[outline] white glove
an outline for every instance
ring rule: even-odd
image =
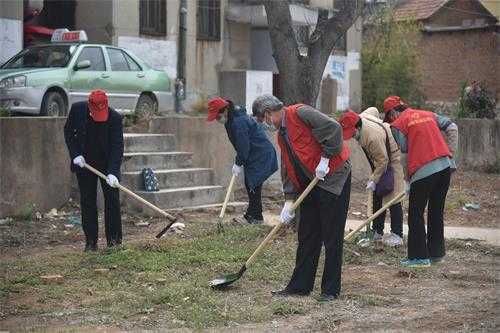
[[[371,180],[367,182],[366,189],[368,190],[375,191],[376,187],[376,185],[374,181]]]
[[[234,164],[232,168],[232,174],[238,176],[241,172],[243,168],[244,167],[239,166],[235,164]]]
[[[106,181],[108,185],[115,188],[119,185],[119,181],[118,181],[117,177],[111,174],[108,174],[107,177]]]
[[[84,168],[85,162],[86,164],[84,157],[81,155],[78,156],[73,159],[73,164],[77,165],[82,168]]]
[[[291,211],[291,206],[294,204],[290,201],[286,201],[281,212],[280,217],[280,222],[284,224],[288,224],[291,223],[291,222],[295,216],[295,212],[293,211]]]
[[[329,165],[329,159],[325,157],[321,157],[321,159],[315,171],[316,177],[320,179],[320,180],[324,180],[324,177],[328,174],[330,170]]]

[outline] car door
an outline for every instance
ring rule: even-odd
[[[137,103],[138,98],[143,89],[145,77],[141,67],[127,54],[121,49],[110,47],[106,47],[106,49],[110,65],[111,72],[110,89],[110,95],[114,102],[116,108],[123,112],[133,112]]]
[[[110,76],[106,69],[106,65],[103,48],[99,46],[84,46],[78,55],[71,73],[70,80],[70,92],[71,104],[80,101],[86,101],[91,91],[96,89],[109,90]],[[81,69],[76,69],[76,65],[86,60],[90,62],[90,67]]]

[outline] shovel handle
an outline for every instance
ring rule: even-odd
[[[346,236],[345,235],[344,241],[346,241],[353,237],[354,235],[355,234],[365,226],[371,222],[390,207],[391,206],[400,201],[404,198],[406,192],[402,192],[396,196],[388,202],[381,208],[378,210],[360,225],[352,231]]]
[[[176,221],[177,219],[173,216],[167,213],[163,210],[142,198],[130,190],[118,183],[117,188],[120,190],[126,193],[130,196],[159,213],[171,221]],[[108,178],[102,173],[88,164],[85,163],[84,166],[86,168],[101,178],[105,180]]]
[[[254,262],[256,258],[273,238],[280,229],[282,225],[281,222],[276,225],[261,243],[251,256],[248,259],[245,264],[246,269]],[[304,199],[311,191],[315,187],[319,180],[316,176],[309,184],[306,188],[296,200],[291,207],[290,210],[295,211]]]
[[[219,217],[221,219],[224,217],[225,213],[230,197],[236,179],[236,175],[234,174],[233,173],[229,183],[224,201],[220,212]]]

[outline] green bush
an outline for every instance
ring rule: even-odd
[[[9,117],[10,115],[9,109],[5,107],[1,106],[0,107],[0,117]]]
[[[461,85],[457,111],[456,116],[458,118],[485,118],[494,119],[496,116],[495,108],[496,104],[495,100],[493,96],[482,83],[474,81],[470,84],[465,80]]]
[[[362,59],[362,88],[363,94],[362,103],[364,108],[372,106],[382,109],[384,99],[391,95],[398,95],[405,101],[416,107],[423,105],[425,99],[419,88],[419,76],[417,68],[417,42],[419,31],[419,24],[415,22],[409,22],[399,23],[394,20],[392,10],[388,9],[372,19],[363,40]]]

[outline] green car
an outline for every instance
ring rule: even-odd
[[[13,57],[0,67],[0,107],[15,113],[48,116],[66,116],[72,103],[86,100],[92,90],[101,89],[107,92],[110,106],[119,112],[126,113],[134,112],[147,113],[171,109],[173,102],[170,80],[164,71],[153,69],[128,51],[114,46],[97,44],[86,44],[86,34],[82,31],[71,32],[66,29],[55,30],[51,44],[33,46],[23,50]]]

